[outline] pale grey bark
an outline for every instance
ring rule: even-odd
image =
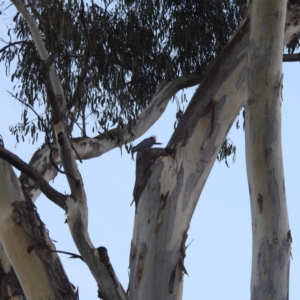
[[[282,68],[282,53],[284,34],[284,29],[287,3],[281,0],[269,1],[263,1],[253,0],[250,18],[250,35],[248,57],[248,99],[245,111],[246,152],[247,170],[251,207],[253,240],[252,253],[251,299],[256,300],[275,299],[280,300],[289,298],[289,274],[291,235],[289,226],[286,200],[281,140],[281,110]]]
[[[17,277],[9,259],[5,252],[3,247],[1,243],[0,244],[0,299],[2,299],[26,300],[23,290]]]
[[[64,271],[59,258],[55,252],[48,251],[55,249],[43,224],[39,218],[33,204],[30,200],[26,199],[21,188],[18,180],[10,164],[0,158],[0,190],[1,194],[0,209],[0,238],[4,251],[1,251],[1,261],[5,272],[9,272],[10,261],[22,287],[24,293],[27,299],[39,299],[43,300],[54,299],[76,299],[75,293]],[[8,260],[5,258],[6,253]]]

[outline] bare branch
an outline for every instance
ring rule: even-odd
[[[4,52],[7,48],[18,45],[23,44],[34,45],[33,41],[15,41],[17,42],[12,42],[6,43],[8,44],[0,49],[0,53]]]
[[[129,125],[126,125],[121,133],[114,129],[110,130],[106,133],[92,138],[84,137],[71,139],[72,145],[76,150],[76,157],[83,160],[98,157],[111,150],[124,144],[135,140],[145,133],[162,115],[171,97],[176,94],[179,90],[193,86],[200,83],[205,74],[205,71],[201,74],[192,74],[180,77],[171,81],[162,83],[159,87],[152,100],[146,109],[141,112],[135,125],[133,125],[129,133]],[[29,164],[45,177],[47,181],[49,181],[55,178],[57,173],[51,165],[49,160],[50,150],[48,147],[43,147],[34,154]],[[39,192],[36,186],[33,183],[27,187],[32,197],[33,202],[39,196]],[[55,157],[52,155],[54,161],[57,165],[61,164],[61,159],[58,153],[55,151]],[[29,181],[23,173],[20,178],[21,182]]]
[[[291,62],[300,61],[300,53],[295,53],[297,54],[283,54],[283,62]]]
[[[54,203],[56,204],[64,210],[65,210],[65,199],[66,201],[65,195],[64,195],[60,193],[50,186],[48,182],[33,168],[27,164],[17,156],[8,150],[2,147],[0,147],[0,157],[8,162],[13,166],[25,174],[32,179],[36,183],[36,187],[40,189],[46,196],[49,199]]]
[[[20,2],[16,0],[12,0],[12,2],[20,13],[21,13],[28,25],[34,41],[35,45],[42,60],[47,60],[49,56],[44,44],[42,37],[38,29],[37,25],[35,21],[29,13],[23,3]]]
[[[47,250],[50,252],[62,253],[63,254],[71,255],[70,258],[78,258],[82,260],[83,261],[82,257],[80,255],[69,252],[58,250]]]

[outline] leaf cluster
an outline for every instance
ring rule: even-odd
[[[232,162],[235,162],[236,156],[236,147],[233,143],[229,138],[225,138],[225,140],[223,144],[217,157],[217,160],[220,162],[224,160],[227,167],[229,167],[227,158],[232,155]]]

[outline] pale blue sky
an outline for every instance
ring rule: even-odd
[[[216,162],[210,175],[200,199],[189,230],[187,244],[193,241],[187,249],[185,263],[189,276],[184,276],[184,299],[204,299],[215,300],[224,299],[237,300],[250,298],[251,247],[251,229],[250,208],[245,165],[244,133],[242,129],[237,130],[234,126],[228,135],[237,147],[236,163],[229,162],[230,168],[226,167],[224,162]],[[89,230],[92,241],[96,247],[105,245],[117,275],[126,291],[128,282],[128,273],[129,255],[134,215],[134,206],[130,206],[135,178],[135,163],[124,149],[122,157],[118,148],[101,157],[78,164],[83,177],[89,204]],[[300,163],[298,157],[300,150],[300,136],[298,132],[300,128],[300,86],[299,81],[300,67],[299,63],[284,63],[284,71],[283,110],[283,147],[285,171],[285,178],[291,230],[293,239],[290,281],[290,299],[298,299],[300,294],[299,280],[300,276],[300,225],[299,216],[300,208],[298,187]],[[4,64],[0,64],[0,132],[4,139],[5,147],[28,162],[34,152],[42,143],[41,137],[39,143],[32,146],[28,142],[16,144],[15,137],[11,136],[8,127],[18,122],[22,106],[5,91],[12,90],[12,84],[5,76]],[[50,237],[55,240],[56,249],[78,253],[70,236],[63,211],[42,195],[36,203],[40,215],[50,232]],[[80,299],[97,299],[97,289],[95,281],[82,261],[69,258],[65,255],[61,255],[62,261],[71,282],[79,288]],[[162,118],[142,137],[135,142],[155,134],[160,142],[166,145],[173,131],[176,111],[176,104],[170,104]],[[70,193],[64,176],[60,175],[53,181],[53,186],[63,193]],[[10,20],[8,15],[0,18],[0,37],[7,30],[6,25]],[[194,87],[189,94],[193,95]]]

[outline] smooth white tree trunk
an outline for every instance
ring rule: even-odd
[[[252,271],[251,278],[251,299],[260,300],[270,299],[287,300],[289,293],[289,274],[291,235],[289,226],[286,200],[281,142],[281,105],[282,73],[282,54],[287,2],[282,0],[268,1],[253,0],[250,18],[250,33],[248,57],[248,98],[246,109],[245,129],[246,133],[246,151],[247,169],[251,206],[253,241]]]

